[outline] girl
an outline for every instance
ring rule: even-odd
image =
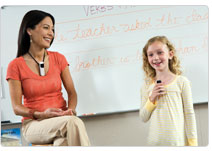
[[[148,143],[149,145],[176,146],[197,146],[197,136],[195,116],[192,99],[190,84],[187,78],[181,75],[179,60],[176,56],[175,48],[165,36],[157,36],[150,39],[147,43],[143,49],[143,68],[146,77],[145,82],[141,90],[142,101],[140,111],[140,116],[144,123],[150,120]]]

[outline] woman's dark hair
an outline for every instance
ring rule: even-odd
[[[35,26],[41,22],[45,17],[50,17],[54,26],[55,22],[54,18],[51,14],[38,10],[32,10],[28,12],[27,12],[23,18],[19,31],[18,42],[18,48],[17,57],[21,56],[28,52],[29,51],[30,43],[30,38],[28,32],[27,34],[27,30],[28,28],[35,29]],[[54,39],[53,38],[50,44],[51,45]]]

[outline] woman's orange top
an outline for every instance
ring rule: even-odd
[[[17,80],[21,81],[23,96],[24,97],[23,102],[24,106],[30,109],[34,109],[41,112],[45,111],[48,108],[59,108],[65,110],[66,110],[66,102],[63,97],[62,94],[61,89],[62,91],[61,73],[65,68],[65,67],[69,65],[65,57],[61,54],[57,52],[47,51],[47,52],[49,56],[49,69],[46,75],[44,76],[40,76],[33,72],[27,65],[23,57],[19,57],[12,60],[8,66],[6,80],[11,79]],[[22,121],[26,119],[29,119],[29,117],[23,117]]]

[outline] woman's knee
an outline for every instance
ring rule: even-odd
[[[67,124],[70,126],[72,125],[79,126],[84,126],[84,125],[83,121],[79,118],[75,116],[70,116],[70,117]]]

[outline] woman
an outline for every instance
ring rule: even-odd
[[[54,18],[51,14],[37,10],[32,10],[25,15],[22,21],[19,33],[17,58],[11,61],[8,67],[6,80],[8,80],[13,109],[16,115],[23,116],[22,123],[22,132],[26,140],[34,144],[40,144],[53,143],[54,146],[89,146],[90,144],[84,124],[76,115],[77,96],[69,70],[68,63],[65,57],[61,53],[53,52],[47,50],[52,44],[54,37],[54,26],[55,22]],[[68,94],[68,107],[62,95],[61,80]],[[22,105],[22,94],[24,98]]]

